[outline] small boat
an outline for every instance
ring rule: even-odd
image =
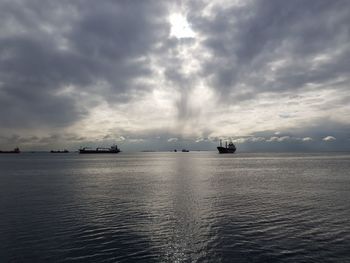
[[[69,153],[69,151],[65,149],[66,150],[60,151],[62,150],[51,150],[50,153]]]
[[[218,150],[220,154],[231,153],[235,153],[236,149],[235,145],[231,142],[229,144],[225,143],[225,147],[222,146],[222,140],[220,140],[220,146],[217,147]]]
[[[182,152],[188,152],[190,151],[186,149],[182,149]]]
[[[97,147],[99,148],[94,149],[90,149],[87,147],[86,147],[79,149],[79,153],[82,154],[99,154],[103,153],[104,154],[108,153],[111,154],[111,153],[115,154],[120,152],[120,149],[116,146],[118,145],[114,145],[109,148]]]
[[[20,153],[20,151],[18,147],[17,146],[14,150],[10,151],[0,151],[0,153]]]

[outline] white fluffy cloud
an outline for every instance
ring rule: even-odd
[[[337,139],[335,137],[331,136],[327,136],[322,139],[322,140],[327,142],[330,141],[334,141]]]

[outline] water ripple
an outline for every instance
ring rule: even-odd
[[[350,156],[342,154],[327,157],[320,155],[290,155],[247,154],[225,157],[212,153],[189,153],[185,155],[169,153],[146,153],[142,154],[121,154],[117,156],[81,156],[72,154],[70,158],[57,158],[50,155],[23,155],[19,158],[9,157],[0,160],[0,207],[2,214],[0,221],[2,232],[0,239],[0,257],[6,262],[128,262],[132,261],[157,262],[350,262],[349,248],[350,240]]]

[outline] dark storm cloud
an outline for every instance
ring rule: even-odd
[[[214,58],[203,62],[203,77],[210,76],[206,78],[213,88],[226,95],[232,91],[237,92],[245,89],[242,84],[254,89],[254,93],[250,93],[252,99],[258,92],[272,91],[277,92],[282,90],[299,89],[308,83],[321,83],[343,77],[349,82],[347,74],[350,67],[349,57],[350,51],[348,44],[350,37],[349,27],[350,21],[350,2],[342,0],[336,1],[320,0],[303,1],[295,0],[291,1],[263,0],[261,1],[250,1],[245,5],[237,7],[216,6],[210,16],[203,16],[195,12],[189,12],[189,18],[195,31],[200,32],[203,36],[205,45]],[[331,55],[329,60],[312,65],[313,59],[318,55]],[[283,65],[271,72],[269,63],[275,62],[281,59],[285,60]],[[198,9],[198,5],[193,7]]]
[[[350,102],[346,92],[349,88],[350,52],[350,2],[345,0],[293,0],[289,1],[271,0],[241,1],[241,5],[224,4],[213,1],[187,1],[180,9],[187,18],[197,37],[180,39],[169,36],[170,28],[168,17],[175,5],[154,0],[132,1],[101,1],[89,0],[83,1],[1,0],[0,5],[0,135],[1,141],[8,144],[31,144],[48,145],[60,142],[66,142],[77,145],[84,141],[97,139],[92,135],[69,134],[70,130],[60,132],[81,120],[94,120],[94,106],[101,106],[101,117],[105,108],[112,109],[109,116],[113,116],[114,106],[123,105],[116,116],[127,115],[131,120],[102,120],[106,122],[114,122],[118,127],[106,125],[104,140],[116,140],[122,137],[131,142],[151,142],[157,144],[158,136],[166,149],[169,138],[178,138],[177,144],[188,139],[180,132],[193,129],[193,143],[200,134],[204,138],[208,138],[213,134],[220,137],[220,126],[209,113],[217,113],[228,119],[225,123],[237,127],[244,121],[234,112],[226,109],[233,105],[244,109],[257,106],[275,111],[280,120],[291,121],[300,116],[299,112],[289,110],[298,105],[308,104],[314,112],[310,118],[305,115],[305,123],[296,122],[294,131],[279,136],[289,136],[293,138],[315,138],[314,144],[329,136],[334,136],[336,140],[328,143],[340,144],[346,140],[348,124],[340,121],[329,109],[343,109]],[[158,123],[141,123],[146,111],[129,110],[129,106],[145,99],[151,90],[158,89],[175,95],[160,102],[173,106],[177,113],[159,112],[159,119],[163,115],[175,118],[173,127],[164,127]],[[213,102],[194,103],[193,96],[202,97],[200,93],[192,93],[200,84],[214,92]],[[255,137],[265,139],[254,143],[266,144],[275,131],[266,131],[257,124],[254,131],[245,130]],[[283,109],[274,108],[281,96],[297,96]],[[191,62],[196,65],[189,72],[183,69]],[[330,89],[334,91],[327,99],[322,92]],[[287,137],[270,143],[288,143]],[[199,139],[199,143],[205,141],[207,147],[212,141],[208,139]],[[216,95],[220,95],[221,100],[214,106]],[[201,117],[207,122],[199,126]],[[260,101],[259,95],[269,94]],[[208,6],[212,8],[207,12],[202,11]],[[43,132],[33,135],[43,127]],[[312,92],[321,96],[309,96]]]
[[[162,17],[165,13],[162,5],[156,1],[73,1],[1,1],[0,6],[0,21],[2,25],[0,32],[0,123],[6,127],[27,127],[48,126],[63,127],[71,124],[83,117],[87,112],[79,94],[84,91],[89,97],[98,96],[112,103],[123,100],[125,102],[135,89],[147,89],[146,85],[135,84],[135,80],[151,73],[148,67],[147,57],[152,51],[155,45],[169,30]],[[66,86],[74,86],[74,92],[60,92]]]

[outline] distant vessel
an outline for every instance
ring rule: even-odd
[[[227,145],[227,141],[225,144],[225,147],[222,146],[222,140],[220,140],[220,146],[217,147],[218,150],[220,154],[229,153],[235,153],[236,149],[235,145],[231,142]]]
[[[188,152],[190,151],[186,149],[182,149],[182,152]]]
[[[60,151],[62,150],[51,150],[50,153],[69,153],[69,151],[65,149],[66,150]]]
[[[14,150],[10,151],[0,151],[0,153],[20,153],[20,151],[18,147],[17,146]]]
[[[100,147],[95,149],[90,149],[86,147],[79,149],[79,153],[82,154],[92,154],[109,153],[119,153],[120,151],[120,149],[116,146],[118,145],[114,145],[109,148],[104,148]]]

